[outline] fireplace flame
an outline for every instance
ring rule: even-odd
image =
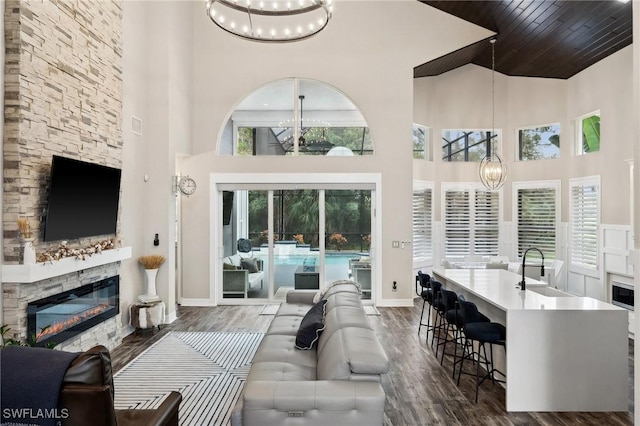
[[[54,323],[40,331],[36,335],[36,342],[54,335],[79,323],[85,320],[98,315],[106,311],[111,307],[107,304],[102,304],[90,309],[89,309],[78,315],[76,315],[66,320]]]

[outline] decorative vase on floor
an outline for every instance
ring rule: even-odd
[[[158,268],[154,269],[145,269],[147,285],[146,295],[157,295],[156,286],[156,277],[158,272]]]
[[[23,264],[36,264],[36,257],[35,248],[33,243],[34,239],[32,238],[24,238],[23,257]]]

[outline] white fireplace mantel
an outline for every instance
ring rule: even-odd
[[[121,247],[121,248],[106,250],[98,254],[94,254],[90,256],[85,256],[84,260],[77,259],[74,257],[64,258],[57,261],[32,264],[10,265],[2,265],[2,283],[31,283],[87,269],[128,259],[132,257],[132,251],[131,247]]]

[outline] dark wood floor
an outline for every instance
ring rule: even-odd
[[[404,425],[554,425],[633,425],[633,347],[630,343],[630,364],[629,412],[619,413],[507,413],[504,409],[505,391],[500,386],[486,383],[481,386],[478,405],[473,402],[474,395],[473,378],[469,376],[463,378],[459,388],[451,378],[451,361],[445,356],[444,368],[439,365],[430,346],[425,344],[424,331],[418,338],[417,329],[422,302],[417,300],[414,308],[378,308],[381,316],[368,316],[392,362],[390,372],[383,377],[383,384],[387,397],[385,412],[385,425],[399,426]],[[262,306],[221,306],[208,308],[181,307],[178,311],[178,319],[158,332],[147,331],[127,337],[121,345],[112,351],[113,368],[117,371],[169,331],[226,331],[265,332],[273,316],[259,315]]]

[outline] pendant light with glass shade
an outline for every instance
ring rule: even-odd
[[[491,138],[488,142],[487,147],[488,153],[482,160],[479,167],[479,174],[482,184],[489,190],[499,190],[505,183],[508,171],[506,164],[494,150],[493,144],[491,139],[495,136],[495,45],[496,39],[490,40],[492,48],[492,127]]]

